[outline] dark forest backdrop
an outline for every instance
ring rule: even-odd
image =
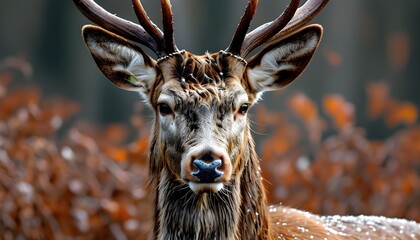
[[[420,31],[418,27],[420,2],[413,0],[396,1],[386,0],[350,0],[333,0],[314,21],[325,26],[325,35],[319,50],[305,74],[287,90],[285,94],[302,91],[318,101],[327,93],[339,93],[358,105],[365,103],[365,88],[368,83],[382,81],[389,83],[393,95],[420,105],[420,100],[418,96],[420,68],[420,47],[416,44],[420,39]],[[130,104],[137,99],[136,94],[126,92],[113,88],[98,71],[85,47],[80,35],[81,26],[89,22],[75,9],[71,0],[35,0],[31,1],[18,0],[0,2],[0,59],[11,56],[23,56],[33,65],[34,73],[29,79],[39,83],[46,94],[63,95],[82,103],[82,114],[89,119],[109,122],[126,120],[131,111]],[[174,0],[173,4],[175,19],[175,36],[178,46],[198,54],[225,49],[229,42],[243,12],[246,2],[241,0],[181,0]],[[253,26],[257,26],[273,19],[283,10],[288,1],[261,1]],[[97,2],[118,15],[136,21],[131,6],[131,1],[110,1],[102,0]],[[160,8],[158,1],[143,1],[150,16],[156,23],[160,23]],[[274,94],[267,94],[265,104],[270,105],[270,97]],[[274,108],[283,108],[277,104]]]
[[[14,239],[24,236],[30,239],[60,239],[71,236],[81,239],[143,239],[150,228],[150,195],[146,185],[147,177],[146,149],[152,114],[144,109],[137,94],[117,89],[100,74],[82,41],[80,31],[83,25],[89,23],[76,9],[71,0],[16,0],[0,2],[0,234],[0,239]],[[322,214],[371,214],[420,220],[420,127],[418,123],[420,60],[420,29],[417,25],[420,21],[420,1],[412,0],[395,1],[387,0],[332,0],[314,22],[324,25],[325,34],[319,49],[307,70],[299,79],[283,91],[265,94],[264,99],[250,114],[260,156],[270,203],[280,203]],[[178,46],[198,54],[226,49],[246,5],[244,0],[173,0],[175,20],[175,38]],[[253,26],[272,20],[282,12],[288,1],[261,0]],[[136,21],[129,1],[97,0],[100,5],[122,17]],[[161,19],[159,1],[144,1],[143,4],[154,22],[159,23]]]

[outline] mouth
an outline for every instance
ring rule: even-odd
[[[192,182],[191,180],[188,184],[191,190],[198,194],[202,193],[209,192],[215,193],[219,191],[223,188],[223,184],[222,182],[212,183],[208,183]]]

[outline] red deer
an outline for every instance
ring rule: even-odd
[[[320,25],[305,25],[327,4],[328,0],[309,0],[299,8],[299,0],[292,0],[283,13],[276,19],[248,33],[250,25],[258,4],[258,0],[250,0],[228,48],[219,52],[196,55],[184,50],[179,50],[175,44],[174,37],[172,8],[169,0],[161,0],[163,19],[163,32],[150,20],[139,0],[131,1],[140,24],[124,20],[108,12],[91,0],[73,0],[80,11],[98,26],[87,25],[83,27],[82,34],[85,42],[98,67],[111,82],[122,89],[139,92],[154,111],[155,117],[150,144],[149,169],[155,191],[154,231],[151,233],[154,239],[371,239],[420,239],[420,225],[411,221],[381,217],[320,216],[283,206],[267,206],[259,165],[259,159],[256,153],[247,116],[248,109],[257,102],[263,92],[280,89],[291,83],[303,72],[317,48],[324,31]],[[157,59],[152,58],[141,49],[140,44],[157,54]],[[259,46],[263,47],[252,58],[246,57]]]

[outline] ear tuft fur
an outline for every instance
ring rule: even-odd
[[[277,90],[286,86],[294,80],[304,71],[314,54],[318,46],[322,36],[322,27],[319,25],[310,25],[284,38],[273,40],[268,46],[264,48],[249,61],[247,72],[248,79],[256,92],[261,92],[273,90]]]
[[[97,26],[88,25],[83,27],[82,31],[83,37],[88,48],[97,65],[104,75],[114,84],[120,88],[132,91],[139,91],[140,93],[147,94],[156,77],[156,62],[137,46],[125,39],[117,35]]]

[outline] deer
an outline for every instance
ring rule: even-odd
[[[275,19],[249,32],[250,25],[257,8],[258,0],[249,0],[230,44],[225,50],[199,55],[178,48],[175,44],[172,7],[170,0],[161,0],[163,31],[149,18],[140,0],[131,0],[139,24],[118,17],[104,9],[92,0],[72,0],[80,12],[96,25],[85,25],[82,29],[82,35],[86,45],[100,71],[115,85],[124,90],[138,92],[154,113],[154,117],[149,146],[149,169],[154,202],[154,227],[150,234],[150,239],[234,239],[238,240],[275,239],[420,239],[420,225],[414,221],[378,216],[322,216],[281,205],[268,206],[258,157],[251,132],[247,113],[261,98],[263,92],[282,89],[299,77],[308,65],[320,43],[324,30],[319,24],[308,24],[327,4],[329,0],[308,0],[301,6],[299,0],[291,0],[283,12]],[[153,58],[141,48],[146,47],[157,55]],[[259,47],[259,51],[250,57],[247,56]]]

